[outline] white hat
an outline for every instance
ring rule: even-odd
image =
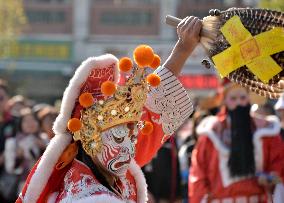
[[[284,109],[284,95],[283,93],[276,103],[274,107],[275,111],[276,110]]]

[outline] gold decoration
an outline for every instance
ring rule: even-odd
[[[127,80],[126,84],[122,86],[117,86],[117,90],[113,96],[107,98],[103,101],[99,101],[90,107],[85,109],[81,113],[81,119],[82,126],[80,131],[74,133],[74,140],[80,140],[84,149],[89,156],[93,157],[100,151],[102,147],[101,138],[101,133],[106,130],[117,125],[130,122],[136,122],[140,121],[142,113],[143,107],[146,101],[148,89],[148,85],[145,79],[145,70],[140,68],[136,68],[133,73],[131,77]]]

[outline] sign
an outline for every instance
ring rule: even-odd
[[[206,89],[214,89],[218,87],[219,83],[218,78],[214,75],[201,75],[203,74],[197,75],[192,75],[186,74],[188,75],[183,75],[179,76],[179,79],[182,84],[183,84],[184,88],[189,89],[201,89],[199,90]]]
[[[71,42],[59,41],[47,41],[27,40],[22,40],[12,44],[11,45],[8,55],[2,52],[4,51],[0,49],[0,58],[8,58],[26,60],[43,60],[64,61],[70,61],[72,57],[72,46]]]

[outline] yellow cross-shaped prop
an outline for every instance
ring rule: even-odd
[[[233,17],[227,21],[221,29],[221,31],[228,42],[230,43],[231,47],[216,55],[212,57],[216,67],[222,77],[226,76],[233,71],[245,65],[255,75],[263,82],[266,83],[275,75],[282,71],[282,68],[269,56],[279,52],[284,51],[284,29],[280,27],[276,27],[268,31],[259,34],[253,37],[248,30],[244,27],[238,15]]]

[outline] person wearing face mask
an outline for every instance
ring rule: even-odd
[[[109,54],[97,57],[92,57],[83,62],[74,75],[64,93],[60,112],[53,126],[55,134],[43,155],[32,170],[21,193],[18,198],[17,203],[26,202],[30,203],[41,202],[140,202],[147,202],[147,185],[140,167],[146,164],[153,158],[160,147],[189,116],[193,109],[192,104],[185,90],[176,78],[179,74],[186,60],[197,44],[202,22],[195,17],[187,17],[179,25],[177,30],[179,39],[165,64],[158,68],[160,59],[153,52],[152,48],[146,45],[140,45],[134,51],[134,60],[138,66],[134,67],[130,58],[123,58],[118,62],[117,58]],[[132,74],[124,81],[117,82],[118,76],[117,65],[121,71],[128,72],[133,67]],[[153,74],[146,76],[145,67],[156,68]]]
[[[271,197],[269,194],[277,182],[272,183],[268,174],[274,174],[278,180],[282,181],[284,176],[283,163],[283,148],[281,145],[281,139],[279,135],[280,129],[280,125],[278,119],[274,116],[267,120],[264,124],[252,118],[250,114],[250,104],[248,91],[242,87],[224,80],[223,93],[223,106],[217,116],[211,116],[204,119],[198,127],[197,131],[199,138],[195,148],[192,154],[192,163],[190,171],[189,184],[189,198],[191,203],[210,202],[220,202],[265,203],[270,202]]]

